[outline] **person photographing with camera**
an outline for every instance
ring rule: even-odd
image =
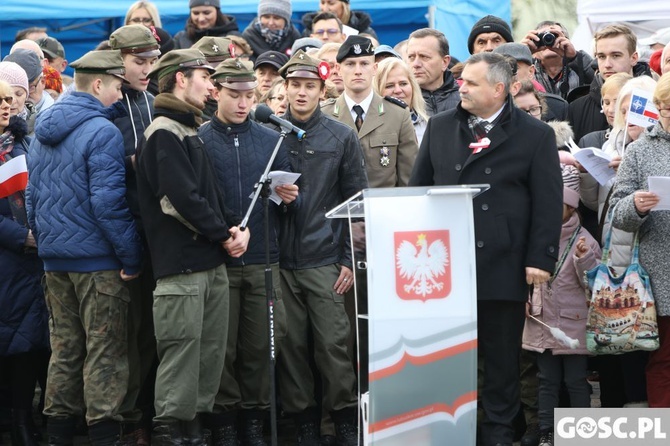
[[[535,78],[545,88],[546,92],[559,95],[566,100],[570,91],[580,86],[589,84],[593,80],[594,72],[590,65],[592,61],[591,57],[581,50],[577,51],[569,38],[568,32],[560,23],[551,21],[543,21],[538,24],[534,30],[530,30],[521,42],[529,47],[535,60]]]

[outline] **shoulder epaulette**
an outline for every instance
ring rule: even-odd
[[[393,97],[389,96],[385,96],[384,99],[402,108],[407,108],[408,106],[409,105],[400,99]]]

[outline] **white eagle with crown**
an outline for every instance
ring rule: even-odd
[[[439,239],[432,242],[429,247],[425,234],[419,234],[415,245],[405,239],[398,247],[396,254],[396,262],[401,278],[412,280],[409,284],[404,285],[404,291],[425,297],[431,294],[436,290],[440,290],[444,287],[444,283],[437,280],[440,276],[445,275],[447,265],[449,264],[448,251],[443,241]]]

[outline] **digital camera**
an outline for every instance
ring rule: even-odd
[[[538,33],[539,40],[536,44],[537,47],[541,47],[545,46],[548,47],[552,47],[554,44],[558,35],[549,31],[543,31],[545,32]]]

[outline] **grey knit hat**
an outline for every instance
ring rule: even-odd
[[[292,6],[290,0],[260,0],[258,7],[258,16],[266,15],[271,14],[276,15],[285,19],[287,24],[291,21],[292,11]]]
[[[189,0],[189,8],[192,8],[200,6],[212,6],[216,8],[220,8],[220,0]]]
[[[514,42],[509,24],[500,18],[492,15],[487,15],[475,23],[471,30],[467,43],[470,54],[473,54],[474,42],[477,36],[481,34],[494,32],[499,34],[504,38],[506,42]]]

